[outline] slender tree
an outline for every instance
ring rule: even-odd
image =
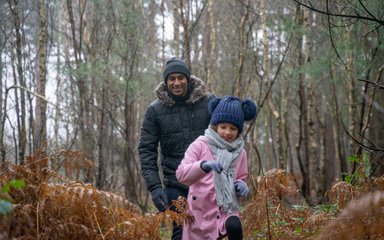
[[[41,97],[36,98],[35,117],[35,123],[34,146],[35,153],[39,152],[41,154],[40,157],[45,157],[47,150],[47,119],[46,115],[47,107],[46,102],[44,98],[45,97],[47,66],[46,67],[47,51],[47,19],[46,4],[45,0],[39,0],[39,17],[40,21],[39,30],[39,37],[38,62],[39,62],[37,71],[38,75],[37,82],[37,94],[41,96]]]
[[[13,66],[14,85],[18,85],[22,87],[19,95],[16,89],[15,92],[16,107],[17,121],[17,128],[18,148],[16,162],[20,161],[20,164],[24,162],[26,148],[27,146],[27,140],[26,117],[26,96],[25,89],[27,88],[23,73],[22,48],[22,34],[21,36],[22,28],[22,20],[20,14],[20,5],[18,0],[9,0],[9,8],[12,15],[12,20],[15,34],[14,39],[14,50],[12,50],[12,55],[13,65],[16,65],[16,67]]]

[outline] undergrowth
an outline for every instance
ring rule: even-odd
[[[254,193],[249,203],[242,212],[242,220],[244,224],[246,239],[314,239],[325,240],[354,239],[358,240],[365,239],[384,239],[384,230],[382,227],[384,223],[384,177],[375,179],[371,179],[360,177],[355,185],[344,182],[338,182],[326,193],[330,203],[313,207],[309,207],[301,196],[293,180],[293,178],[280,169],[274,169],[267,172],[265,176],[259,177],[255,183],[257,189]]]
[[[88,163],[81,153],[61,151],[59,155],[55,153],[54,158],[36,159],[30,156],[23,165],[14,165],[4,162],[0,168],[0,186],[3,186],[12,179],[23,179],[25,183],[24,188],[11,188],[7,193],[7,201],[12,202],[13,208],[9,214],[0,216],[0,239],[37,239],[41,240],[72,239],[80,240],[85,239],[161,239],[159,233],[159,226],[166,224],[179,217],[172,212],[166,212],[162,214],[145,214],[136,206],[130,202],[124,197],[116,193],[101,191],[89,184],[71,180],[58,172],[82,174],[81,171],[85,171]],[[47,167],[48,165],[57,167],[55,171]],[[71,168],[75,169],[71,173]],[[52,164],[53,160],[57,162]]]
[[[182,213],[167,211],[163,213],[143,213],[141,209],[120,194],[98,190],[93,186],[79,180],[80,176],[84,176],[92,165],[80,152],[60,150],[51,156],[41,159],[35,156],[29,157],[23,165],[15,165],[5,162],[0,166],[0,189],[6,189],[0,196],[0,200],[11,203],[13,208],[9,213],[0,215],[0,239],[28,239],[32,240],[85,239],[105,240],[134,239],[169,239],[173,221],[180,223],[185,220],[194,221],[182,212],[186,203],[183,199],[174,202],[175,207]],[[383,239],[384,209],[384,178],[368,179],[363,177],[357,178],[354,185],[346,182],[338,182],[326,193],[330,203],[311,207],[306,204],[290,175],[279,169],[273,169],[252,182],[255,190],[247,202],[241,214],[246,239]],[[16,187],[19,180],[23,181],[22,187]]]

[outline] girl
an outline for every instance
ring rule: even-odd
[[[208,106],[208,110],[211,115],[210,125],[203,136],[198,137],[188,148],[181,163],[176,171],[176,177],[182,183],[189,186],[189,192],[187,200],[188,204],[186,209],[186,213],[193,216],[194,221],[190,222],[185,222],[183,230],[183,240],[210,239],[220,239],[227,236],[229,240],[239,239],[243,238],[242,226],[240,221],[240,217],[238,197],[244,197],[248,195],[249,190],[245,180],[248,174],[247,160],[247,156],[246,152],[243,148],[244,143],[243,139],[240,135],[243,129],[244,121],[252,120],[256,115],[256,106],[254,102],[250,100],[244,100],[231,96],[226,96],[222,98],[216,98],[210,101]]]

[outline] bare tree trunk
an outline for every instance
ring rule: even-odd
[[[191,40],[192,42],[193,33],[196,27],[205,8],[206,2],[202,2],[201,10],[197,1],[195,2],[196,6],[191,7],[191,1],[179,0],[179,5],[178,7],[180,11],[179,13],[180,17],[181,27],[183,28],[182,39],[178,39],[178,44],[181,40],[183,46],[182,53],[182,58],[184,58],[186,64],[193,72],[191,64],[192,58],[191,53],[192,49],[192,45]],[[176,35],[174,39],[174,44],[176,44]],[[177,9],[174,9],[174,13],[177,14]],[[193,56],[196,58],[199,56]],[[176,6],[176,4],[173,5]]]
[[[124,98],[123,102],[124,106],[124,124],[123,128],[124,146],[124,162],[127,173],[124,180],[125,194],[130,200],[138,204],[139,202],[141,192],[137,189],[141,189],[140,180],[140,172],[138,168],[139,164],[135,154],[134,146],[136,146],[135,141],[136,137],[135,134],[137,127],[137,119],[138,109],[136,109],[137,104],[133,96],[130,86],[137,78],[137,71],[140,60],[140,48],[139,30],[134,28],[124,29],[129,39],[136,39],[136,41],[130,41],[125,53],[123,65],[123,75],[126,80],[124,92]],[[133,12],[137,11],[136,3],[133,2],[129,4],[129,9],[126,11]],[[129,23],[133,25],[135,23]]]
[[[289,173],[293,174],[293,159],[290,153],[292,152],[291,147],[290,135],[289,132],[291,132],[290,125],[289,127],[290,122],[289,120],[291,115],[288,111],[288,107],[290,102],[290,75],[278,80],[281,82],[280,87],[275,89],[278,93],[279,99],[275,103],[276,106],[277,104],[279,116],[276,120],[277,147],[278,157],[280,165],[280,168],[285,169]],[[283,42],[282,40],[277,42],[277,49],[284,49]],[[285,68],[294,67],[289,60],[284,63]],[[285,33],[282,32],[278,35],[280,39],[286,39]],[[279,7],[279,16],[283,14],[283,9]]]
[[[346,83],[346,88],[348,92],[347,98],[348,102],[348,116],[349,122],[348,126],[349,126],[348,130],[351,135],[356,137],[358,132],[356,126],[357,107],[356,85],[355,80],[353,74],[355,68],[354,67],[352,52],[352,50],[347,48],[345,53],[346,75],[345,79]],[[353,141],[349,141],[349,147],[348,151],[350,155],[356,154],[356,148],[354,145]],[[344,35],[345,39],[345,42],[350,42],[350,35],[351,31],[347,30]],[[356,168],[356,162],[354,162],[352,168],[352,174]]]
[[[103,83],[103,87],[101,90],[101,96],[100,96],[102,104],[100,111],[100,119],[98,123],[98,172],[96,180],[96,186],[100,189],[105,189],[108,170],[107,162],[109,161],[108,157],[106,153],[109,144],[108,143],[110,140],[108,136],[108,131],[110,123],[108,116],[107,104],[108,102],[108,92],[105,85]],[[114,163],[109,163],[112,164]]]
[[[338,102],[336,84],[334,78],[335,80],[334,74],[336,71],[335,67],[331,64],[330,75],[331,73],[332,85],[332,90],[333,110],[332,108],[333,117],[336,123],[333,127],[333,131],[334,139],[333,141],[335,145],[337,156],[333,156],[337,159],[338,159],[336,167],[338,167],[337,175],[340,175],[344,181],[344,177],[348,172],[345,149],[342,141],[341,134],[342,129],[341,124],[342,119],[340,115],[340,111]]]
[[[78,16],[79,20],[78,33],[76,31],[75,19],[73,11],[73,4],[72,0],[67,0],[67,5],[70,27],[72,35],[72,42],[75,60],[75,63],[77,72],[76,81],[79,94],[79,124],[80,134],[82,146],[87,158],[92,161],[94,160],[95,133],[94,133],[92,116],[90,108],[91,103],[90,101],[91,99],[88,86],[85,81],[89,78],[89,73],[80,72],[80,68],[82,63],[82,52],[81,48],[83,39],[84,24],[84,9],[86,9],[86,1],[79,1],[79,10],[80,16]],[[85,177],[85,181],[93,183],[94,178],[94,172],[90,171]]]
[[[371,83],[367,82],[365,83],[362,94],[362,106],[360,113],[359,143],[364,143],[366,139],[369,139],[370,145],[375,146],[375,148],[384,149],[384,141],[382,137],[384,132],[383,116],[384,96],[383,89],[379,87],[382,83],[384,78],[384,64],[382,64],[383,60],[383,50],[379,47],[380,41],[375,41],[377,45],[373,47],[374,50],[370,54],[372,63],[378,62],[376,65],[370,64],[366,70],[365,79],[372,79]],[[380,151],[373,151],[369,154],[371,158],[370,163],[370,174],[375,177],[380,177],[384,175],[384,158]],[[363,151],[362,145],[358,146],[357,154],[361,154]],[[365,40],[367,50],[371,48],[371,43]],[[369,168],[366,163],[362,163],[363,167]]]
[[[9,4],[12,14],[15,33],[16,49],[16,58],[17,62],[16,65],[17,73],[14,74],[15,80],[15,85],[17,85],[16,76],[19,83],[22,88],[26,89],[26,84],[23,75],[22,49],[21,23],[20,14],[20,6],[18,0],[10,0]],[[27,140],[26,123],[26,102],[25,91],[23,90],[20,91],[20,99],[19,98],[16,90],[15,89],[16,109],[18,115],[17,117],[18,141],[18,158],[16,158],[16,162],[20,161],[21,165],[24,162]],[[18,101],[20,100],[20,104]]]
[[[180,35],[179,24],[178,24],[179,22],[178,15],[179,17],[177,0],[172,0],[173,12],[174,19],[173,20],[173,28],[174,32],[173,41],[173,47],[175,54],[175,56],[180,57],[180,46],[179,41],[180,41],[179,37]]]
[[[284,169],[286,166],[286,160],[284,157],[285,155],[283,151],[283,139],[284,133],[282,120],[282,116],[277,110],[272,103],[272,102],[271,98],[268,102],[269,108],[271,112],[275,119],[276,123],[275,132],[271,131],[270,135],[275,134],[276,138],[276,143],[275,145],[273,140],[272,142],[272,146],[276,146],[272,149],[276,148],[276,159],[274,159],[276,168],[279,168]]]
[[[307,95],[305,87],[304,78],[303,74],[300,72],[298,77],[299,81],[298,93],[299,99],[299,121],[296,147],[297,155],[301,172],[303,178],[302,189],[303,194],[308,201],[310,201],[310,165],[308,157],[309,156],[308,141],[308,129],[307,122],[308,124],[307,100],[306,102]],[[303,51],[302,53],[303,45],[303,37],[301,33],[297,31],[296,36],[296,59],[297,63],[296,67],[298,68],[302,67],[303,63]],[[299,5],[297,5],[296,12],[296,25],[303,27],[304,22],[303,15],[303,11]]]
[[[367,134],[364,132],[368,131],[369,138],[371,143],[375,146],[380,149],[384,149],[384,138],[382,137],[384,133],[383,120],[384,98],[384,94],[383,89],[381,89],[376,85],[371,94],[367,94],[364,97],[368,99],[368,110],[366,123],[361,132],[361,142],[363,141],[363,137]],[[382,177],[384,174],[384,158],[380,151],[373,151],[371,154],[371,175],[375,177]],[[384,63],[377,71],[374,81],[377,85],[384,81]]]
[[[162,23],[161,28],[162,26],[162,30],[161,49],[161,57],[164,61],[165,57],[165,36],[166,32],[165,25],[165,12],[164,14],[165,9],[164,4],[164,0],[162,0],[160,4],[160,10],[162,18]],[[176,22],[175,20],[174,22]]]
[[[108,149],[112,140],[109,135],[110,121],[109,114],[112,110],[108,108],[110,100],[110,95],[109,87],[113,84],[110,80],[110,69],[107,67],[105,67],[102,74],[104,80],[101,84],[101,89],[95,87],[94,91],[96,94],[95,98],[101,99],[101,107],[98,112],[97,125],[98,136],[95,140],[97,143],[97,152],[98,150],[97,159],[98,164],[97,169],[96,186],[101,189],[108,189],[107,184],[107,178],[109,171],[113,166],[114,164],[112,160],[114,155],[108,155]],[[108,66],[108,62],[110,57],[109,49],[111,49],[113,34],[112,32],[107,32],[107,40],[104,41],[106,48],[103,55],[103,58],[106,66]],[[92,62],[97,61],[94,58],[94,54],[90,54],[90,58],[89,61]],[[95,23],[97,27],[102,27]],[[91,77],[96,79],[96,76]]]
[[[63,40],[63,46],[64,58],[65,64],[68,69],[71,69],[71,65],[70,52],[71,52],[70,45],[70,35],[67,24],[68,24],[68,19],[64,12],[63,14],[63,23],[62,28],[63,30],[66,34],[63,35],[64,39]],[[72,106],[73,110],[71,110],[75,113],[75,112],[79,112],[77,104],[73,103],[78,102],[77,98],[77,94],[75,93],[74,88],[75,83],[74,78],[72,74],[68,74],[69,83],[70,98],[68,99],[67,100],[70,106]],[[71,149],[73,144],[74,139],[76,139],[78,134],[78,127],[76,130],[73,137],[71,137],[69,124],[65,124],[66,136],[65,142],[69,149]],[[63,11],[67,8],[66,6],[66,2],[61,2]],[[75,118],[79,118],[79,114],[75,114],[74,116],[74,121],[76,122],[80,121],[79,120]]]
[[[267,166],[267,169],[272,169],[275,167],[273,155],[273,149],[271,141],[270,142],[271,136],[271,130],[270,132],[271,125],[270,127],[271,122],[270,120],[271,118],[268,113],[268,115],[265,117],[264,121],[265,119],[264,127],[265,125],[265,149],[267,156],[266,162]]]
[[[189,27],[189,22],[186,15],[189,12],[184,10],[184,0],[181,0],[179,1],[180,5],[180,11],[181,21],[183,29],[183,43],[184,59],[186,64],[190,69],[191,67],[191,55],[190,36]]]
[[[232,94],[241,98],[243,98],[243,81],[242,77],[244,65],[246,46],[247,39],[246,38],[246,28],[245,30],[247,20],[248,20],[250,8],[250,0],[247,0],[245,4],[245,12],[241,19],[240,25],[239,28],[239,35],[238,62],[238,67],[233,88]]]
[[[127,85],[125,90],[124,105],[125,112],[124,113],[125,121],[124,136],[125,140],[124,157],[126,166],[128,173],[126,176],[126,180],[125,182],[126,186],[125,190],[127,195],[133,202],[138,203],[139,199],[140,192],[138,192],[136,187],[140,184],[138,173],[140,172],[138,168],[139,164],[138,165],[135,156],[135,152],[133,148],[135,140],[134,129],[137,127],[136,122],[137,115],[134,113],[137,113],[136,104],[135,100],[131,99],[129,91],[128,83],[133,80],[134,76],[134,71],[136,67],[136,62],[133,57],[131,62],[126,70],[127,81]]]
[[[273,103],[271,95],[267,100],[268,105],[271,112],[275,119],[276,123],[276,127],[274,128],[270,125],[270,135],[272,140],[271,144],[273,153],[273,166],[279,168],[284,168],[285,164],[283,156],[282,148],[283,144],[282,142],[283,134],[283,129],[281,116],[279,112]],[[269,89],[271,84],[271,66],[270,62],[271,62],[269,51],[270,51],[269,46],[267,23],[267,13],[265,7],[265,0],[260,0],[260,11],[262,28],[263,38],[262,36],[263,50],[263,84],[265,85],[265,89]],[[276,139],[276,141],[273,140]]]
[[[191,49],[193,49],[193,56],[191,60],[191,63],[198,63],[200,58],[200,48],[202,47],[198,46],[201,44],[199,42],[200,40],[198,35],[194,35],[193,37],[191,34]]]
[[[309,154],[308,143],[308,129],[306,123],[308,122],[307,115],[307,110],[306,93],[305,88],[302,77],[300,77],[299,88],[299,93],[298,91],[299,99],[299,123],[298,130],[299,128],[298,137],[298,142],[296,146],[297,154],[301,171],[303,178],[302,191],[306,199],[310,201],[311,195],[310,188],[311,180],[310,163],[308,158]]]
[[[4,144],[4,130],[5,124],[6,108],[4,94],[3,90],[5,87],[5,83],[3,80],[3,68],[4,70],[3,63],[3,50],[5,47],[6,42],[3,38],[3,34],[0,34],[0,44],[5,44],[0,46],[0,87],[1,91],[0,92],[0,164],[4,161],[6,160],[6,150]],[[4,15],[5,9],[1,8],[3,9],[0,9],[0,15]],[[5,27],[6,26],[1,26],[1,28]]]
[[[18,164],[19,160],[19,149],[17,136],[20,131],[21,122],[20,113],[19,93],[18,92],[16,88],[14,92],[15,105],[16,123],[16,127],[12,126],[11,126],[13,130],[13,139],[15,147],[14,155],[15,163]],[[15,64],[16,59],[15,52],[13,48],[11,51],[11,64],[13,80],[13,85],[16,86],[18,85],[17,77],[16,62]],[[6,121],[7,117],[5,114],[4,119],[4,124]],[[7,96],[6,95],[5,100],[7,100]],[[5,110],[6,108],[6,101],[5,103]]]
[[[369,133],[370,139],[379,149],[384,149],[384,140],[383,135],[384,137],[383,118],[383,112],[376,108],[374,108],[372,114],[372,124],[369,129]],[[384,158],[382,154],[374,151],[371,155],[372,158],[371,165],[372,176],[379,178],[384,175]],[[384,93],[379,91],[377,94],[375,101],[383,107],[384,105]],[[382,77],[381,82],[384,82],[384,80]]]
[[[45,5],[45,0],[39,0],[39,9],[40,23],[39,32],[39,40],[38,59],[39,63],[37,71],[38,72],[37,87],[37,92],[40,96],[45,97],[46,75],[47,69],[46,65],[47,51],[47,27],[46,25],[47,17]],[[35,153],[40,155],[38,156],[43,159],[46,155],[47,147],[47,130],[46,121],[47,123],[46,110],[47,108],[45,100],[40,97],[36,98],[35,118],[34,149]]]
[[[319,127],[319,140],[320,140],[318,152],[318,162],[316,168],[315,167],[317,182],[316,180],[317,188],[316,196],[321,202],[325,195],[326,191],[328,187],[328,172],[330,172],[335,168],[331,166],[334,164],[334,161],[328,161],[327,154],[332,150],[328,146],[328,139],[333,139],[327,135],[333,135],[331,134],[327,134],[326,120],[329,116],[328,111],[322,112],[316,107],[316,116]],[[319,100],[318,106],[322,106],[327,105],[323,101]],[[326,166],[330,166],[326,170]]]
[[[59,147],[60,142],[59,141],[59,133],[61,118],[61,110],[62,94],[61,96],[62,90],[62,81],[61,74],[56,74],[56,86],[55,93],[56,97],[55,110],[54,133],[54,141],[53,145],[55,148]],[[58,15],[59,19],[63,19],[63,21],[59,21],[58,25],[58,29],[63,29],[64,26],[67,26],[66,18],[64,16],[64,8],[63,3],[59,3],[59,10]],[[61,58],[61,47],[57,47],[57,57],[56,72],[61,73],[61,63],[62,65]],[[63,40],[61,35],[59,35],[58,38],[58,44],[61,45]]]
[[[207,8],[208,16],[208,24],[209,28],[207,44],[208,45],[207,50],[207,56],[206,73],[206,83],[207,89],[208,91],[212,91],[212,85],[214,73],[214,64],[216,57],[216,12],[214,7],[215,3],[215,0],[208,0],[207,5],[208,3],[208,10]]]
[[[309,170],[310,182],[309,186],[311,190],[311,200],[317,199],[317,193],[319,190],[318,182],[323,182],[320,168],[321,164],[320,159],[318,152],[319,146],[317,142],[316,129],[317,125],[315,122],[316,118],[316,105],[315,101],[316,97],[314,82],[311,76],[307,72],[304,76],[307,93],[305,100],[307,101],[307,109],[305,110],[307,113],[307,122],[304,122],[304,128],[307,128],[308,138],[307,145],[308,143],[308,153],[307,157],[309,162]],[[305,34],[303,41],[304,63],[305,66],[310,66],[312,59],[312,55],[311,51],[313,43],[312,42],[312,37],[309,30],[312,22],[310,18],[310,11],[307,9],[303,9],[303,27]]]
[[[133,141],[134,143],[134,128],[136,127],[135,122],[136,115],[131,113],[138,112],[135,108],[137,105],[134,100],[129,100],[126,96],[125,109],[126,109],[125,114],[126,122],[127,126],[125,128],[125,156],[128,173],[126,176],[126,194],[133,202],[138,203],[139,201],[140,192],[138,192],[136,187],[140,184],[138,173],[140,172],[138,168],[139,164],[137,164],[138,160],[134,158],[136,157],[135,152],[132,146],[134,146]]]

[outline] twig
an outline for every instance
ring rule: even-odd
[[[56,107],[58,106],[54,103],[50,101],[44,96],[36,93],[25,87],[17,85],[12,85],[14,86],[11,86],[6,89],[6,93],[7,93],[13,88],[19,88],[26,91],[31,94],[39,98],[40,98],[46,102]]]
[[[384,150],[383,148],[379,148],[375,146],[376,147],[370,147],[364,144],[358,140],[347,130],[345,125],[343,121],[342,123],[341,121],[343,129],[349,138],[355,143],[359,145],[359,146],[372,153],[373,152],[384,152]]]
[[[376,22],[380,24],[380,25],[384,25],[384,21],[380,20],[379,19],[365,16],[357,15],[339,14],[321,10],[316,8],[311,4],[311,6],[308,5],[303,3],[303,2],[296,0],[292,0],[295,2],[300,5],[305,7],[316,12],[330,16],[340,17],[356,19],[361,19]],[[370,15],[371,15],[370,12],[366,12]]]
[[[266,201],[265,205],[266,209],[267,219],[268,237],[269,238],[267,239],[272,240],[271,230],[270,223],[269,211],[268,204],[268,192],[267,183],[267,179],[264,180],[265,190],[265,197]]]
[[[363,79],[359,79],[357,80],[372,84],[373,85],[376,87],[378,87],[380,89],[384,89],[384,85],[379,84],[376,82],[371,81],[369,80]]]
[[[36,217],[37,231],[36,236],[37,234],[37,239],[39,239],[39,201],[37,202]]]
[[[327,15],[328,30],[329,32],[330,40],[332,47],[332,48],[336,54],[338,59],[339,59],[346,69],[349,71],[348,67],[344,61],[343,60],[339,53],[339,52],[336,47],[334,42],[332,33],[331,24],[330,15]],[[326,1],[326,3],[327,13],[329,10],[328,1]]]
[[[103,234],[100,226],[97,219],[95,212],[93,212],[93,215],[95,219],[98,229],[103,240],[105,240],[105,238]]]

